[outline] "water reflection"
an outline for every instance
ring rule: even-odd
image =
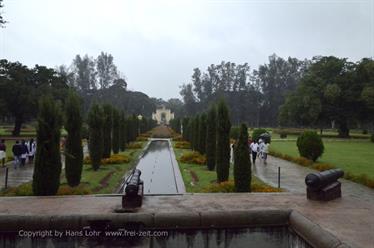
[[[178,193],[172,164],[171,151],[169,146],[169,142],[165,140],[155,140],[150,143],[147,149],[137,164],[137,168],[142,171],[141,178],[144,182],[144,194],[174,194]]]
[[[133,247],[166,248],[170,247],[187,248],[201,247],[208,248],[245,248],[250,247],[273,248],[311,248],[308,244],[287,227],[282,227],[243,228],[237,229],[205,229],[201,230],[197,229],[193,230],[171,230],[167,231],[167,235],[162,237],[158,236],[138,237],[110,237],[103,235],[99,237],[84,237],[42,238],[22,238],[17,236],[17,234],[8,234],[0,233],[0,248],[15,247],[13,248],[24,247],[38,248],[43,247],[59,248],[62,247],[80,247],[84,248],[89,247],[99,247],[103,248],[110,247]]]

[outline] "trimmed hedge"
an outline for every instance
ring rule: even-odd
[[[297,145],[299,152],[300,156],[307,158],[311,160],[315,161],[323,154],[324,150],[324,146],[321,138],[316,132],[310,131],[305,131],[303,134],[298,137],[297,141]]]

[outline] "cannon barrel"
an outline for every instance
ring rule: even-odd
[[[309,189],[317,190],[321,189],[332,183],[337,181],[338,179],[344,175],[343,171],[339,169],[330,169],[332,170],[327,170],[322,172],[316,173],[311,173],[306,176],[305,181],[305,182]]]
[[[132,174],[131,174],[129,179],[126,185],[125,191],[126,195],[131,196],[136,196],[138,193],[139,185],[141,181],[140,179],[141,171],[138,169],[134,169]]]

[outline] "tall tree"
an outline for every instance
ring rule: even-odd
[[[122,152],[125,150],[126,142],[127,138],[126,137],[126,121],[124,111],[121,111],[120,114],[120,120],[119,143],[119,147]]]
[[[72,68],[74,75],[74,85],[77,89],[83,93],[87,93],[88,91],[92,89],[96,89],[96,81],[97,73],[95,69],[95,62],[92,58],[87,55],[86,55],[82,58],[80,55],[76,55],[75,59],[73,61]]]
[[[104,143],[103,158],[109,158],[111,154],[112,148],[112,136],[113,114],[113,107],[109,104],[104,104],[103,107],[103,116],[104,120],[103,129],[103,139]]]
[[[98,78],[100,89],[104,89],[107,88],[112,85],[114,81],[118,78],[118,74],[117,69],[113,62],[113,56],[110,54],[106,54],[108,53],[101,52],[97,59],[96,65],[98,76]]]
[[[0,12],[0,28],[3,27],[4,27],[4,25],[6,22],[2,16],[1,10]],[[2,7],[3,9],[4,5],[2,3],[3,0],[0,0],[0,11]]]
[[[229,176],[230,156],[230,133],[231,125],[229,113],[225,100],[221,99],[217,107],[217,132],[216,161],[217,181],[220,183],[228,180]]]
[[[113,115],[112,136],[112,146],[113,152],[114,154],[118,154],[119,150],[120,142],[119,144],[120,134],[120,116],[118,110],[115,108],[113,108]]]
[[[64,126],[68,133],[66,141],[65,150],[65,173],[68,184],[72,187],[79,185],[81,178],[82,169],[83,163],[83,158],[82,137],[81,133],[82,129],[82,118],[80,110],[80,101],[78,97],[72,90],[69,94],[65,104],[65,120]]]
[[[183,99],[184,104],[186,113],[187,116],[191,116],[195,114],[195,108],[196,100],[194,95],[193,90],[192,84],[185,84],[187,85],[182,85],[180,93]]]
[[[214,170],[216,161],[216,134],[217,136],[216,127],[216,109],[214,105],[212,105],[208,113],[207,119],[207,123],[206,130],[207,128],[206,143],[206,148],[207,166],[210,171]]]
[[[104,124],[103,113],[101,106],[97,104],[93,104],[90,110],[88,115],[89,135],[89,152],[93,170],[96,171],[99,169],[104,150],[103,131]]]
[[[200,124],[200,117],[201,116],[197,115],[193,118],[193,128],[192,133],[193,131],[193,137],[192,146],[193,150],[198,151],[199,151],[199,145],[200,139],[199,134],[200,134],[199,130]]]
[[[199,151],[201,154],[205,154],[206,152],[206,145],[207,127],[207,117],[205,113],[203,113],[200,115],[199,122],[199,143],[198,148],[199,146]]]
[[[242,124],[240,130],[239,138],[234,150],[234,172],[235,192],[251,192],[251,164],[250,157],[248,149],[248,132],[246,124]]]
[[[53,101],[51,97],[42,97],[40,101],[39,110],[37,132],[37,148],[35,160],[32,188],[34,195],[55,195],[58,190],[60,182],[61,165],[60,148],[60,132],[62,124],[62,116],[60,106]]]
[[[350,121],[356,121],[360,119],[360,110],[365,107],[361,98],[363,86],[363,82],[359,80],[355,80],[356,76],[355,70],[356,66],[345,59],[341,59],[331,56],[329,57],[315,57],[308,71],[302,79],[296,91],[289,96],[285,105],[281,107],[281,120],[285,120],[288,118],[300,124],[300,122],[308,122],[315,125],[319,123],[326,123],[334,121],[338,124],[338,132],[340,137],[349,137]]]

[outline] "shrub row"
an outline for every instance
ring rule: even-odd
[[[114,164],[129,163],[131,159],[130,157],[126,155],[114,154],[109,157],[110,158],[105,158],[101,159],[101,164],[103,165],[110,164]],[[91,164],[91,160],[89,156],[88,156],[84,158],[84,164]]]
[[[191,146],[190,142],[184,141],[180,141],[175,143],[175,148],[184,149],[190,149],[191,147]]]
[[[193,151],[194,152],[189,152],[183,153],[181,157],[179,159],[180,162],[190,164],[197,164],[202,165],[206,164],[206,157],[205,155],[201,155],[199,152]]]
[[[330,164],[326,163],[315,163],[311,160],[301,157],[297,157],[297,158],[284,154],[278,152],[270,151],[270,155],[292,162],[305,167],[309,167],[318,171],[323,171],[331,169],[335,169],[336,167]],[[371,188],[374,188],[374,180],[369,178],[368,176],[364,174],[358,175],[353,175],[352,173],[348,172],[344,172],[344,179],[345,179],[361,184]]]
[[[235,192],[235,186],[234,181],[231,180],[219,183],[213,183],[205,187],[202,191],[205,193],[231,193]],[[282,190],[277,188],[272,187],[268,185],[267,185],[254,182],[251,185],[251,191],[254,192],[282,192]]]
[[[32,185],[30,181],[29,183],[25,183],[20,185],[16,187],[12,187],[2,191],[0,194],[2,196],[33,196],[32,187]],[[57,192],[57,195],[85,195],[93,193],[83,184],[78,185],[80,186],[74,187],[70,187],[69,185],[65,184],[64,185],[60,185],[60,186]]]
[[[295,129],[289,128],[291,129],[274,129],[273,132],[275,134],[279,134],[280,136],[280,138],[286,138],[288,134],[289,135],[293,135],[298,136],[304,132],[305,131],[307,130],[303,129]],[[367,135],[363,133],[364,134],[350,134],[350,138],[357,139],[368,139],[368,137]],[[339,134],[328,134],[322,133],[322,135],[319,135],[323,138],[339,138],[338,135]]]
[[[143,147],[141,142],[132,142],[128,144],[127,147],[129,149],[139,149]]]

